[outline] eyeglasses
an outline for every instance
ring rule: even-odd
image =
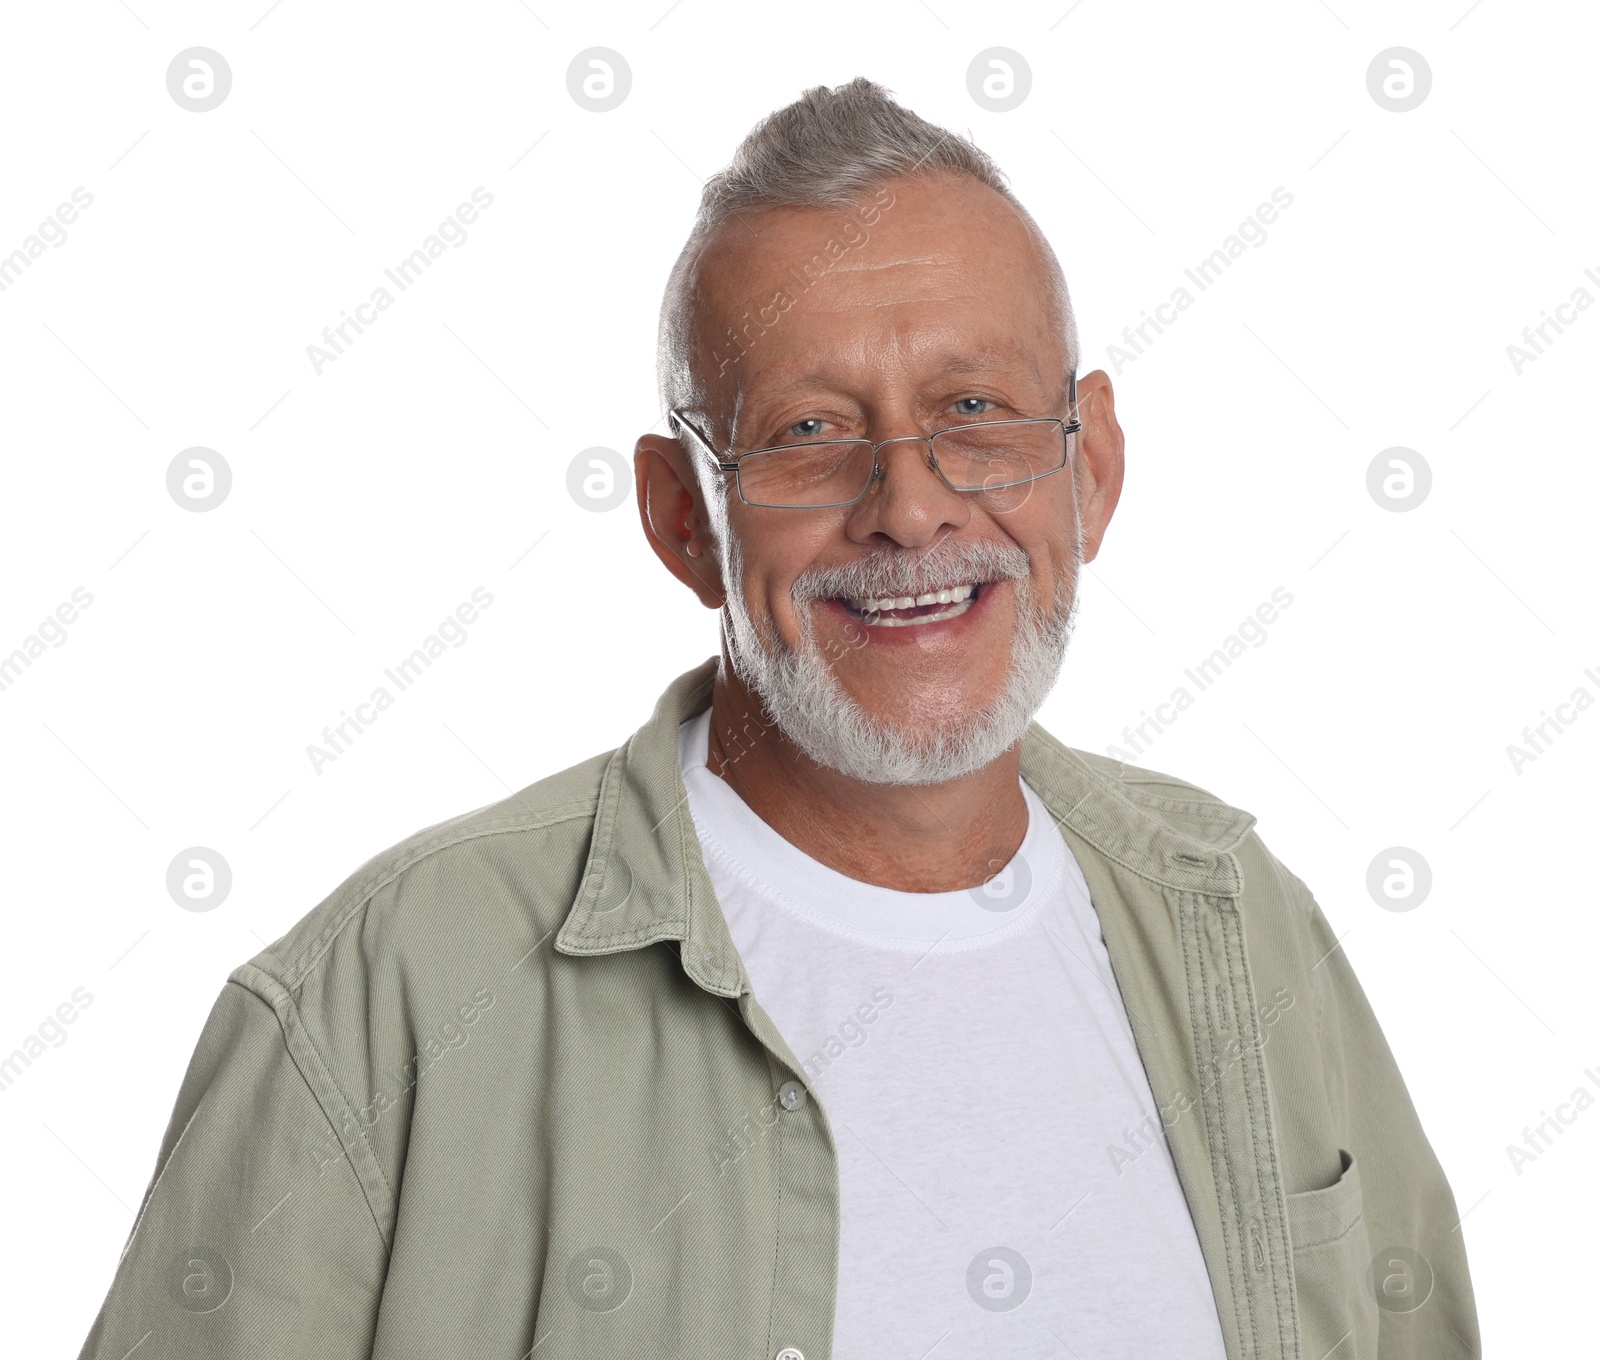
[[[734,472],[740,499],[747,505],[771,508],[820,509],[855,505],[884,472],[877,453],[889,444],[915,439],[929,446],[928,462],[947,486],[956,492],[983,492],[1026,483],[1059,471],[1066,465],[1070,449],[1067,436],[1081,430],[1074,372],[1069,381],[1069,418],[1047,417],[975,422],[946,427],[926,436],[903,436],[877,443],[864,439],[796,442],[723,458],[677,407],[669,412],[669,426],[685,430],[708,454],[721,472]]]

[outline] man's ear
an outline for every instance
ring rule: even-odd
[[[690,588],[707,608],[721,609],[724,599],[716,548],[695,478],[678,441],[666,436],[647,434],[637,440],[634,456],[635,484],[641,524],[650,547],[673,575]]]
[[[1077,446],[1074,455],[1078,465],[1081,497],[1078,510],[1083,528],[1083,560],[1094,560],[1121,493],[1124,471],[1124,436],[1115,413],[1111,379],[1105,371],[1097,369],[1078,380],[1077,392],[1082,431],[1076,435]]]

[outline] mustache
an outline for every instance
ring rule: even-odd
[[[885,548],[853,561],[809,570],[796,577],[790,595],[799,607],[821,599],[918,595],[971,583],[1026,578],[1029,573],[1029,555],[1016,545],[981,540],[957,543],[926,552],[913,549]]]

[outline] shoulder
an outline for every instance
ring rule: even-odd
[[[1166,773],[1133,765],[1110,757],[1074,749],[1074,753],[1104,777],[1115,782],[1127,798],[1188,833],[1225,831],[1218,848],[1229,850],[1239,862],[1247,900],[1264,901],[1271,910],[1304,916],[1315,901],[1307,885],[1270,850],[1256,829],[1257,818],[1205,787]]]
[[[540,780],[500,800],[418,830],[365,860],[285,933],[232,973],[231,979],[260,991],[263,979],[295,994],[311,976],[345,958],[364,970],[379,959],[397,965],[403,956],[426,960],[430,953],[444,954],[487,933],[516,944],[536,924],[559,925],[581,878],[602,778],[614,751],[605,751]]]
[[[1227,826],[1230,830],[1228,849],[1241,861],[1247,883],[1269,881],[1272,888],[1287,897],[1310,898],[1307,886],[1270,851],[1256,829],[1256,814],[1246,811],[1207,788],[1173,775],[1088,752],[1075,752],[1087,762],[1091,762],[1105,777],[1115,779],[1130,800],[1166,816],[1169,821],[1186,820],[1191,831],[1199,827]]]
[[[1255,815],[1200,784],[1105,755],[1066,745],[1035,723],[1024,749],[1024,773],[1050,784],[1069,798],[1084,818],[1141,841],[1149,836],[1135,827],[1154,827],[1217,852],[1231,851],[1247,837],[1256,821]]]
[[[1120,759],[1063,744],[1035,724],[1024,767],[1045,781],[1052,781],[1067,805],[1059,809],[1090,841],[1181,887],[1197,885],[1173,860],[1193,865],[1193,858],[1222,856],[1233,863],[1234,897],[1247,916],[1278,916],[1303,921],[1314,902],[1308,889],[1269,849],[1256,830],[1257,816],[1202,784]]]

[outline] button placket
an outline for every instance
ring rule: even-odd
[[[772,1288],[767,1312],[765,1353],[783,1360],[804,1360],[805,1353],[827,1353],[836,1303],[839,1211],[836,1153],[821,1102],[811,1100],[801,1064],[750,990],[744,989],[737,1000],[746,1025],[767,1050],[771,1083],[761,1118],[767,1135],[760,1142],[774,1193]]]

